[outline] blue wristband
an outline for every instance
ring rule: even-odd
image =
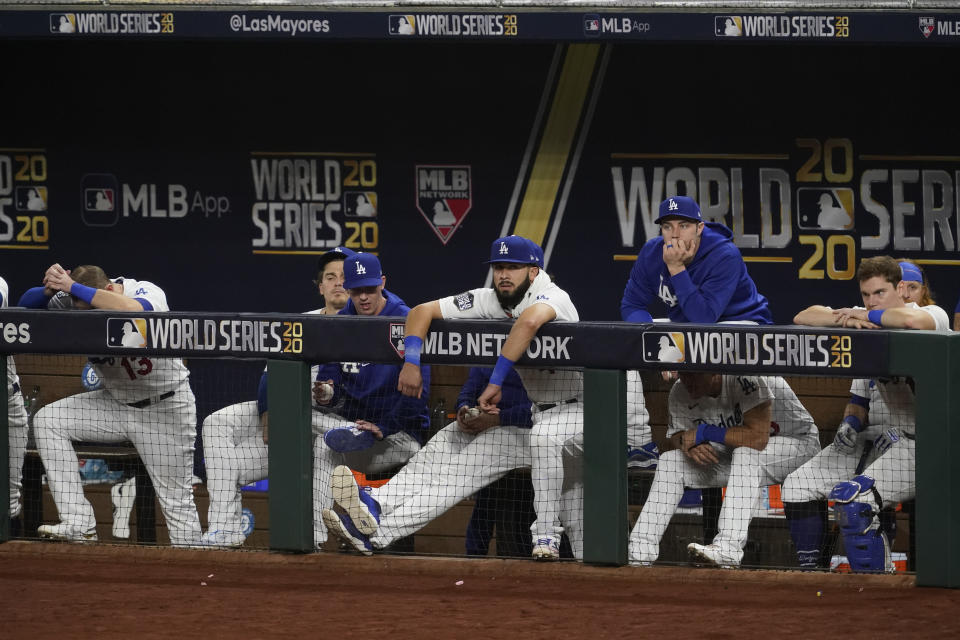
[[[71,286],[70,293],[77,298],[87,303],[92,305],[92,301],[97,289],[74,282]]]
[[[513,369],[514,362],[508,358],[502,355],[500,355],[490,378],[489,383],[499,386],[502,386],[504,380],[509,373]]]
[[[848,415],[843,418],[842,422],[850,425],[856,432],[860,433],[864,428],[862,424],[860,419],[854,415]]]
[[[404,361],[420,367],[420,358],[423,344],[423,340],[417,336],[411,335],[404,338]]]
[[[716,442],[722,444],[725,439],[726,428],[711,424],[704,423],[699,425],[698,424],[695,444],[694,446],[701,444],[708,441]]]
[[[879,326],[882,326],[882,316],[885,311],[876,309],[868,312],[868,318],[870,322]]]

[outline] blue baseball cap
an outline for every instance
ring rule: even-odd
[[[901,272],[901,280],[906,281],[914,281],[923,284],[924,280],[922,272],[919,267],[910,262],[902,261],[899,264]]]
[[[541,247],[535,242],[527,238],[531,251],[537,259],[537,264],[542,270],[544,267],[544,253]]]
[[[674,196],[664,200],[659,207],[659,214],[657,218],[654,222],[659,223],[665,219],[675,217],[682,218],[698,222],[703,222],[699,206],[692,198],[685,196]]]
[[[327,264],[335,260],[344,260],[348,257],[356,254],[356,252],[348,248],[342,246],[338,246],[321,255],[318,261],[318,272],[323,272]]]
[[[528,239],[517,235],[510,235],[496,239],[491,246],[489,263],[511,263],[528,264],[536,266],[540,266],[543,257],[539,258],[533,247],[534,243]]]
[[[376,256],[370,253],[359,252],[347,257],[344,262],[344,288],[351,289],[363,287],[378,286],[382,284],[382,271],[380,262]]]

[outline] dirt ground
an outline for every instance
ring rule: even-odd
[[[17,541],[0,544],[0,608],[4,638],[225,637],[466,638],[640,638],[652,635],[669,638],[755,638],[763,635],[854,639],[883,637],[940,638],[960,636],[960,590],[916,588],[912,576],[868,576],[674,567],[612,568],[586,566],[569,562],[546,564],[515,560],[390,556],[367,557],[335,553],[294,555],[265,552],[176,550],[171,548],[65,544]]]

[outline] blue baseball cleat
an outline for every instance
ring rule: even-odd
[[[341,464],[334,469],[331,479],[331,487],[334,500],[346,513],[359,532],[368,536],[378,531],[381,511],[380,506],[370,493],[370,488],[359,486],[350,468]]]
[[[347,515],[335,512],[331,509],[324,509],[322,512],[322,518],[329,532],[346,541],[364,555],[372,555],[373,549],[369,536],[365,535],[356,529],[353,523]]]
[[[334,451],[341,453],[346,453],[370,448],[376,441],[374,434],[369,431],[364,431],[354,427],[340,427],[329,430],[324,436],[324,441],[328,447]]]

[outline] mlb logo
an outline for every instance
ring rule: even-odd
[[[934,17],[919,17],[919,28],[924,38],[929,38],[933,34],[935,27],[936,21]]]
[[[599,35],[601,28],[600,20],[598,15],[588,15],[584,17],[583,27],[585,35]]]
[[[421,214],[441,241],[445,245],[460,226],[472,206],[472,190],[471,165],[417,165],[415,169],[416,173],[416,205]]]
[[[797,205],[798,227],[805,229],[832,230],[852,230],[854,226],[854,191],[850,188],[812,188],[808,187],[797,189]]]
[[[76,33],[76,16],[72,13],[51,13],[49,16],[50,33]]]
[[[415,15],[390,15],[388,18],[388,33],[391,35],[415,35],[416,31],[415,20]]]
[[[742,17],[738,16],[715,16],[715,36],[722,37],[739,37],[743,35],[743,24]]]
[[[145,318],[107,318],[107,346],[115,348],[145,348],[147,344],[147,323]]]
[[[16,209],[19,211],[25,211],[34,212],[45,211],[48,209],[47,188],[43,186],[30,186],[28,187],[17,187],[16,192]]]
[[[682,332],[644,332],[643,337],[643,357],[645,362],[658,363],[680,363],[685,361],[685,340]]]
[[[344,213],[346,217],[373,218],[377,216],[377,193],[365,191],[363,192],[347,191],[344,193],[345,203]]]
[[[83,222],[88,226],[114,226],[118,220],[120,207],[118,202],[119,184],[115,176],[111,174],[86,174],[81,181],[81,213]]]
[[[389,328],[391,345],[400,358],[404,358],[405,352],[405,347],[404,343],[405,335],[405,325],[401,323],[391,323]]]

